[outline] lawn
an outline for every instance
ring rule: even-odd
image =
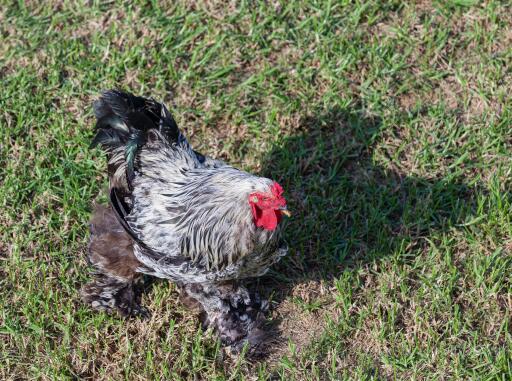
[[[277,380],[459,380],[512,380],[512,137],[512,8],[509,1],[392,1],[186,2],[69,2],[3,2],[0,9],[0,379],[87,380]],[[291,249],[288,257],[254,285],[272,298],[270,318],[276,335],[262,360],[225,358],[213,335],[200,331],[197,319],[180,304],[175,287],[166,281],[155,282],[142,298],[152,317],[142,322],[94,312],[80,301],[78,291],[89,277],[85,259],[91,203],[102,198],[107,185],[105,160],[100,151],[89,149],[94,121],[91,105],[102,89],[117,87],[165,101],[196,149],[225,160],[241,168],[271,177],[283,184],[293,215],[285,235]]]

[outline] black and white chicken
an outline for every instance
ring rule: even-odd
[[[262,335],[261,325],[267,305],[238,282],[247,278],[261,276],[286,253],[287,249],[280,239],[282,215],[289,215],[281,186],[274,181],[239,170],[219,160],[212,159],[193,150],[165,106],[157,101],[114,90],[104,92],[94,104],[94,111],[97,119],[96,132],[92,145],[100,145],[107,154],[110,196],[110,205],[96,207],[91,222],[88,261],[94,269],[94,279],[82,289],[82,298],[98,310],[117,311],[126,316],[147,313],[139,304],[137,286],[142,274],[169,279],[177,285],[185,302],[201,313],[203,326],[212,328],[219,336],[223,344],[233,350],[238,351],[247,343],[253,348],[259,345]]]

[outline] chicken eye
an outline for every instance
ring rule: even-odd
[[[253,202],[256,203],[258,202],[258,199],[255,195],[252,199]]]

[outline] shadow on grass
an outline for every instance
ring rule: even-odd
[[[357,269],[377,259],[389,256],[398,256],[400,261],[407,261],[411,253],[426,244],[426,240],[433,231],[443,231],[468,220],[475,208],[475,196],[479,191],[455,180],[419,178],[383,168],[372,161],[372,149],[380,138],[381,121],[341,110],[333,110],[302,122],[300,134],[285,141],[283,145],[273,150],[263,162],[262,175],[275,179],[282,184],[287,193],[289,208],[294,213],[286,229],[285,238],[290,248],[289,254],[263,278],[257,281],[259,292],[265,295],[272,295],[274,301],[278,303],[289,297],[295,287],[313,281],[330,280],[339,276],[344,270]]]

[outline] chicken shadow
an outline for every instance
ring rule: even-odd
[[[284,235],[290,249],[288,256],[270,270],[266,276],[256,281],[255,286],[259,293],[272,299],[274,306],[289,298],[295,298],[294,291],[301,283],[307,287],[313,282],[334,280],[344,271],[357,269],[378,259],[399,253],[401,260],[407,261],[407,253],[427,243],[426,239],[436,231],[445,231],[470,219],[476,207],[476,195],[482,190],[477,186],[471,186],[455,180],[421,178],[404,173],[398,169],[392,170],[376,165],[372,157],[373,148],[381,137],[381,121],[340,109],[335,109],[312,118],[303,119],[297,135],[287,139],[282,145],[272,150],[263,161],[261,175],[275,179],[284,187],[293,217],[288,221]],[[287,317],[276,317],[271,324],[275,336],[281,334],[275,330],[280,320]]]

